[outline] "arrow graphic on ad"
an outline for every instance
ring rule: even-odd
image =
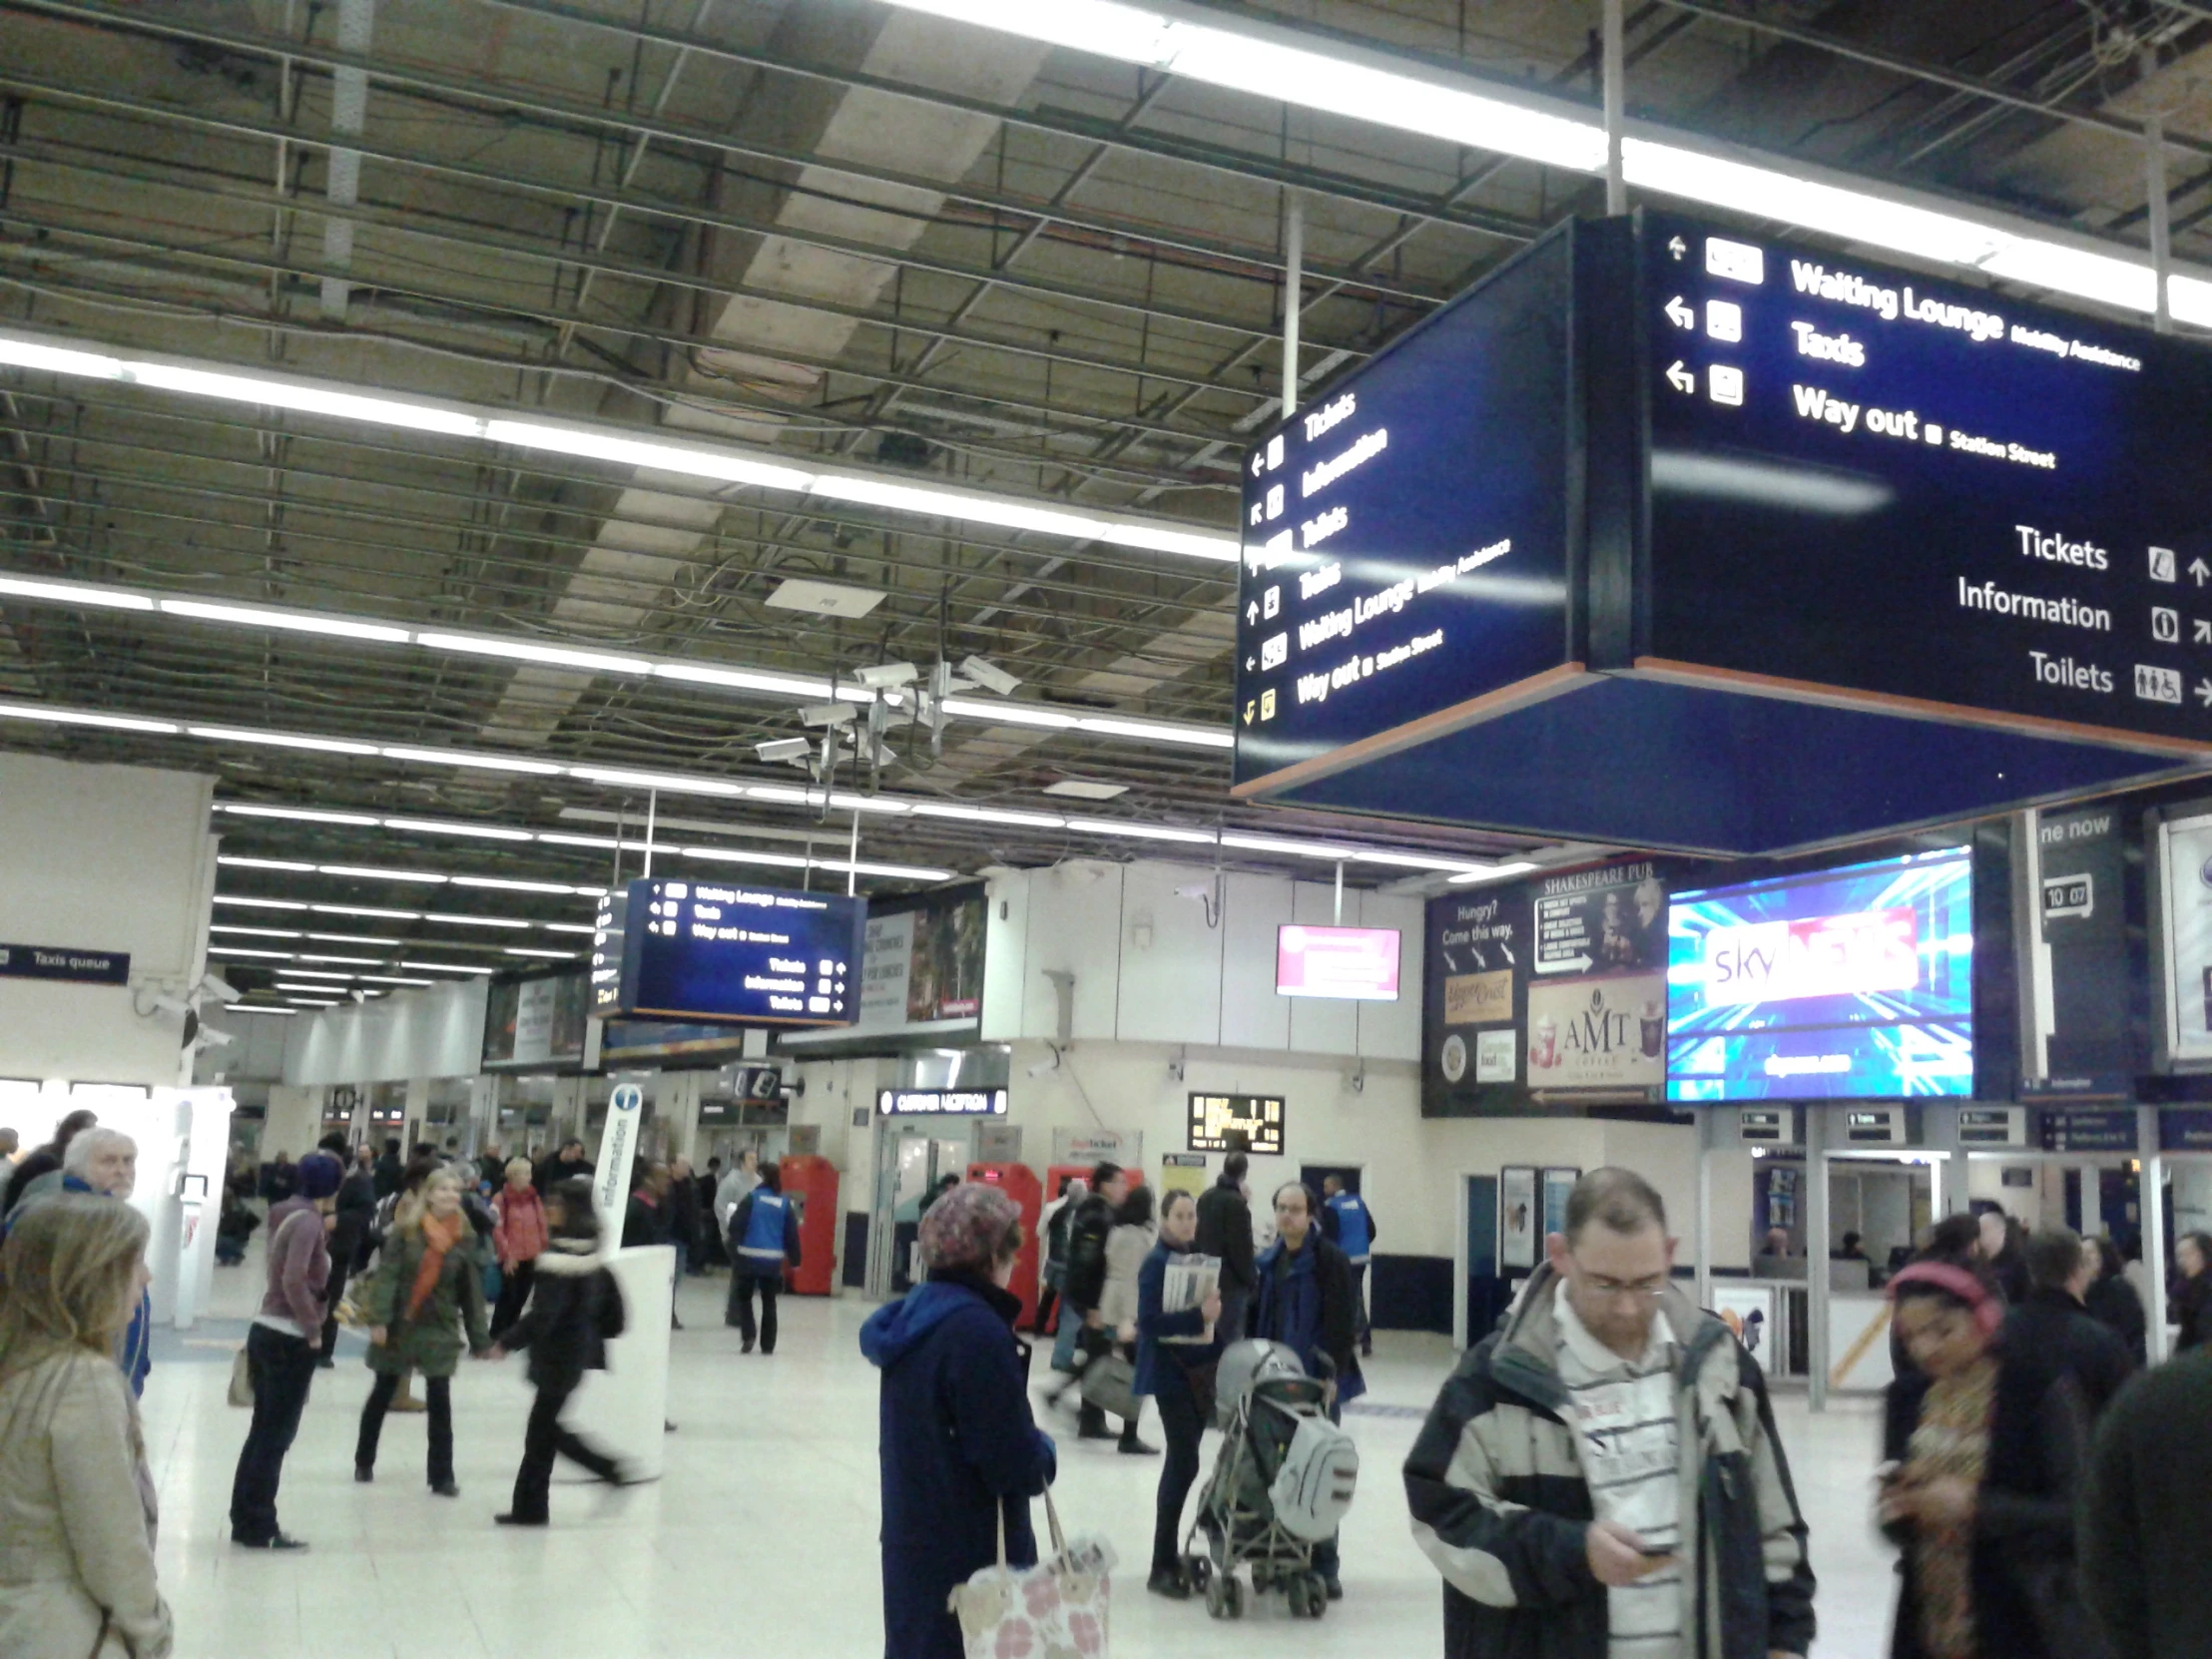
[[[1682,361],[1678,358],[1665,369],[1665,376],[1669,383],[1679,392],[1688,393],[1694,392],[1696,383],[1694,373],[1686,370]]]
[[[1538,961],[1535,971],[1540,974],[1573,972],[1577,973],[1586,971],[1593,966],[1592,959],[1584,955],[1569,960],[1553,962]]]
[[[1695,312],[1687,305],[1680,295],[1671,297],[1663,308],[1666,315],[1677,326],[1684,329],[1692,329],[1695,324]]]

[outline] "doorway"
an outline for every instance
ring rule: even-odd
[[[903,1295],[913,1284],[914,1252],[921,1214],[929,1198],[947,1175],[962,1179],[975,1157],[975,1128],[973,1124],[953,1125],[935,1123],[924,1126],[889,1128],[879,1135],[867,1289],[870,1295],[883,1299]]]

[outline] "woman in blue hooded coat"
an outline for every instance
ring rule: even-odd
[[[1057,1472],[1054,1442],[1035,1426],[1027,1395],[1024,1361],[1012,1329],[1021,1305],[1006,1289],[1022,1239],[1018,1208],[1000,1189],[973,1183],[958,1186],[930,1207],[918,1233],[927,1281],[869,1318],[859,1334],[862,1354],[880,1370],[879,1439],[885,1659],[962,1659],[962,1635],[948,1604],[951,1590],[998,1560],[1000,1519],[1009,1564],[1034,1565],[1038,1556],[1028,1506]]]

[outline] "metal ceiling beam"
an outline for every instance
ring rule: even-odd
[[[953,184],[843,159],[829,160],[739,134],[514,89],[477,79],[461,79],[371,53],[354,54],[273,34],[226,28],[78,0],[7,0],[4,9],[71,17],[128,33],[186,39],[239,52],[308,64],[324,71],[358,70],[388,85],[473,104],[490,104],[687,150],[750,158],[782,167],[829,172],[944,197],[988,212],[1008,214],[1193,255],[1234,260],[1266,276],[1280,274],[1281,265],[1263,252],[1189,233],[1101,215],[1076,215],[964,183]],[[736,52],[695,31],[658,31],[636,37],[676,52],[725,59],[756,68],[831,80],[920,102],[941,103],[1016,125],[1090,141],[1084,122],[1064,123],[852,72],[781,63],[767,55]],[[1526,241],[1541,228],[1498,216],[1464,215],[1447,221],[1462,230]],[[1372,283],[1346,272],[1354,281],[1410,299],[1434,302],[1436,296]],[[1141,133],[1133,130],[1107,149],[1150,151]],[[1371,204],[1395,214],[1419,198],[1391,191],[1389,201]],[[625,206],[638,204],[596,188],[573,193]],[[286,130],[280,135],[294,144],[326,149],[326,142]],[[628,35],[627,27],[595,19],[580,19]],[[869,200],[873,211],[898,212]]]

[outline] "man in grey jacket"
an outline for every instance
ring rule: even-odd
[[[1673,1249],[1659,1195],[1633,1171],[1600,1168],[1580,1180],[1568,1204],[1566,1232],[1547,1239],[1547,1257],[1506,1326],[1471,1350],[1445,1384],[1403,1469],[1416,1541],[1445,1577],[1444,1654],[1455,1659],[1804,1659],[1814,1638],[1814,1587],[1805,1529],[1759,1369],[1724,1326],[1672,1286]]]

